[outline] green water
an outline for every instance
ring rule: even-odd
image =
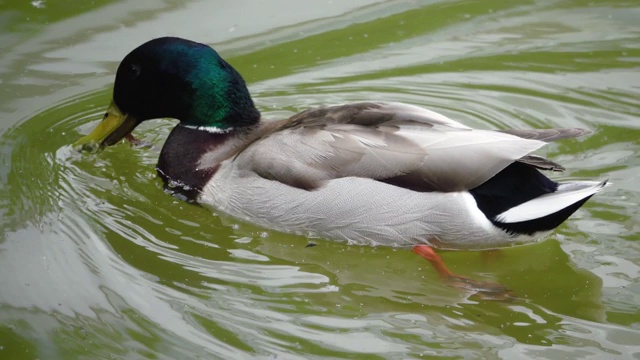
[[[0,255],[0,359],[147,359],[468,358],[640,359],[640,158],[640,2],[634,1],[477,1],[379,2],[367,0],[302,2],[291,0],[264,2],[95,1],[85,3],[0,0]],[[311,106],[372,99],[404,102],[430,108],[477,128],[584,127],[596,130],[590,138],[553,143],[541,153],[563,164],[568,170],[554,178],[609,179],[614,183],[597,195],[544,242],[488,254],[476,252],[440,252],[450,267],[462,275],[499,282],[511,288],[519,298],[506,302],[485,300],[442,284],[427,263],[406,249],[359,247],[318,239],[315,247],[306,248],[306,238],[273,232],[223,217],[165,194],[153,167],[173,122],[151,121],[137,128],[135,135],[156,145],[148,150],[121,144],[96,155],[78,154],[69,145],[97,124],[110,99],[111,81],[119,60],[131,49],[152,37],[176,35],[211,44],[244,75],[259,108],[267,119],[282,118]]]

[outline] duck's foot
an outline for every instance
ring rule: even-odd
[[[516,298],[515,294],[510,289],[503,285],[498,283],[475,280],[466,277],[455,275],[453,275],[445,279],[448,285],[453,287],[463,289],[474,292],[477,297],[483,300],[495,300],[504,301],[514,299]]]
[[[140,148],[149,148],[149,149],[153,147],[153,144],[147,141],[139,139],[135,137],[130,133],[127,135],[125,135],[125,139],[130,142],[131,145]]]
[[[443,280],[450,286],[475,292],[481,299],[488,300],[506,300],[515,298],[513,292],[503,285],[497,283],[481,281],[476,280],[454,274],[448,269],[439,255],[428,245],[417,245],[413,247],[412,251],[430,262]]]

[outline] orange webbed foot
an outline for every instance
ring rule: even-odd
[[[506,300],[515,298],[513,292],[503,285],[496,283],[480,281],[457,275],[453,273],[448,269],[439,255],[429,245],[417,245],[413,247],[412,251],[430,262],[443,280],[450,286],[475,292],[478,297],[485,300]]]

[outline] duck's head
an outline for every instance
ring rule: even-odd
[[[210,46],[179,38],[165,37],[152,40],[131,51],[122,61],[117,69],[112,101],[103,119],[91,133],[77,141],[74,145],[91,148],[90,144],[97,144],[101,147],[113,145],[129,134],[141,121],[157,118],[176,118],[184,125],[222,131],[253,125],[259,121],[260,114],[254,105],[244,81],[237,71],[225,61]]]

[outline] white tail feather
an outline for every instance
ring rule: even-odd
[[[607,181],[599,182],[585,181],[576,182],[560,184],[556,192],[543,195],[512,208],[496,216],[495,220],[502,223],[513,223],[527,221],[544,217],[557,212],[577,202],[594,194],[602,189],[607,183]]]

